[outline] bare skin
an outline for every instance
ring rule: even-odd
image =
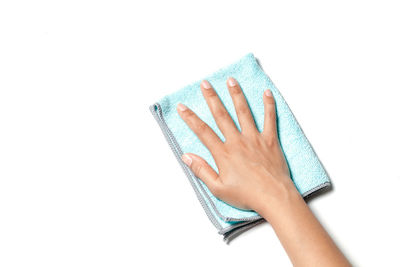
[[[256,211],[270,223],[294,266],[352,266],[338,248],[308,207],[296,189],[291,179],[286,161],[281,149],[277,133],[275,103],[274,99],[270,90],[266,90],[262,96],[264,103],[264,128],[261,133],[257,129],[243,93],[237,81],[233,78],[229,78],[227,82],[228,89],[233,101],[242,131],[238,130],[210,83],[204,79],[201,84],[201,91],[218,126],[225,138],[224,143],[211,128],[199,118],[196,114],[183,104],[178,104],[177,109],[180,116],[210,151],[217,165],[219,174],[203,159],[199,156],[188,152],[182,156],[182,160],[189,166],[196,176],[202,180],[216,197],[236,207]]]

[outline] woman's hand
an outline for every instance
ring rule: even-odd
[[[266,90],[263,96],[265,111],[264,130],[260,133],[256,127],[242,90],[235,79],[229,78],[227,82],[228,88],[233,101],[240,124],[241,133],[236,127],[212,86],[206,81],[201,82],[201,90],[219,128],[227,141],[222,142],[212,129],[193,112],[182,104],[177,105],[178,113],[199,138],[212,154],[218,168],[219,174],[203,159],[197,155],[189,153],[183,154],[182,159],[207,186],[214,195],[220,199],[239,208],[255,210],[270,223],[288,254],[294,266],[350,266],[350,264],[308,207],[296,189],[290,178],[289,170],[280,146],[277,134],[275,104],[273,97],[270,90]]]
[[[177,109],[180,116],[199,138],[204,145],[209,149],[217,165],[219,174],[203,159],[199,156],[188,152],[182,156],[182,160],[191,168],[195,175],[202,180],[216,197],[239,208],[259,211],[262,207],[263,203],[276,204],[282,199],[294,194],[299,195],[290,178],[288,167],[280,146],[277,133],[276,120],[275,102],[270,90],[266,90],[264,94],[259,96],[263,98],[265,109],[264,128],[262,132],[258,131],[242,90],[235,78],[229,78],[227,82],[228,89],[235,107],[241,130],[239,131],[210,83],[204,79],[201,84],[201,91],[218,126],[225,138],[225,142],[222,142],[215,132],[192,111],[183,104],[178,104]]]

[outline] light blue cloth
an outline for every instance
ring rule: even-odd
[[[264,119],[264,106],[262,96],[265,89],[271,89],[276,102],[277,116],[277,125],[280,142],[290,170],[292,178],[299,192],[304,196],[308,195],[322,188],[330,186],[330,181],[328,176],[285,101],[270,79],[263,71],[252,54],[250,53],[231,65],[217,71],[213,74],[205,78],[212,84],[239,129],[239,125],[233,104],[226,86],[227,77],[234,77],[239,83],[246,97],[258,128],[262,132]],[[202,205],[213,224],[219,229],[219,233],[227,237],[240,228],[244,229],[249,225],[258,223],[262,219],[256,212],[238,209],[214,197],[202,181],[194,176],[188,167],[182,163],[180,156],[184,153],[191,152],[202,157],[218,172],[216,165],[211,154],[179,116],[176,110],[177,103],[183,103],[190,108],[218,134],[220,138],[224,140],[201,93],[199,80],[163,98],[155,104],[149,107],[158,122],[174,153],[189,179]],[[174,181],[171,181],[171,186],[169,190],[175,193],[173,187]]]

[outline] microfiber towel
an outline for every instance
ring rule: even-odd
[[[240,127],[233,104],[226,86],[226,80],[230,77],[234,77],[240,85],[251,109],[257,128],[262,132],[264,120],[264,106],[262,96],[265,89],[270,89],[276,102],[277,122],[277,129],[280,143],[288,165],[293,182],[301,195],[305,197],[317,191],[330,186],[330,181],[327,174],[284,99],[270,79],[261,68],[253,54],[249,53],[234,63],[217,71],[204,79],[208,80],[214,88],[237,126]],[[224,237],[224,240],[228,242],[240,233],[264,221],[262,217],[254,211],[244,210],[236,208],[215,197],[201,180],[196,177],[190,169],[181,160],[182,154],[190,152],[203,157],[218,173],[218,170],[212,155],[180,117],[176,110],[177,103],[182,103],[190,108],[215,131],[218,136],[224,141],[224,137],[219,130],[201,93],[200,87],[201,79],[173,93],[163,97],[156,103],[150,106],[150,110],[158,123],[165,137],[193,188],[209,219]],[[173,180],[170,187],[173,187]]]

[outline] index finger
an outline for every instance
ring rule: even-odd
[[[177,111],[180,116],[194,133],[195,133],[202,143],[209,149],[212,154],[214,154],[213,152],[224,143],[222,141],[212,129],[203,121],[191,110],[186,106],[180,103],[177,106]]]

